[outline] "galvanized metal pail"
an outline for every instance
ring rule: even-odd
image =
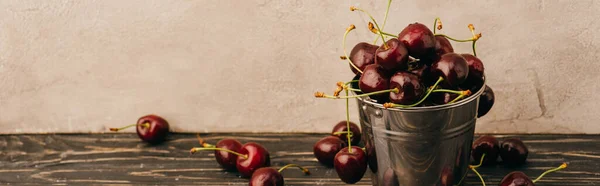
[[[479,97],[483,93],[483,88],[470,96],[455,103],[435,106],[404,108],[384,108],[382,104],[376,103],[367,98],[357,98],[357,102],[363,139],[368,156],[371,178],[373,185],[395,185],[408,186],[441,185],[457,185],[468,169],[471,148],[477,116]],[[353,88],[358,88],[357,84],[352,84]]]

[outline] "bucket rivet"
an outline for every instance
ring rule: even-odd
[[[381,109],[379,109],[375,111],[375,115],[378,117],[382,117],[383,115]]]
[[[362,108],[365,112],[367,110],[367,106],[365,105],[363,105]]]

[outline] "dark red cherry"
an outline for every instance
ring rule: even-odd
[[[370,64],[374,64],[375,60],[375,53],[379,46],[371,44],[365,42],[361,42],[357,44],[356,44],[350,53],[349,57],[353,64],[362,71],[363,71],[366,66]],[[351,70],[356,74],[360,74],[359,73],[355,68],[350,65]]]
[[[466,80],[460,86],[461,88],[470,90],[474,93],[478,91],[483,86],[484,80],[484,66],[480,59],[470,54],[461,54],[465,59],[467,63],[469,70],[469,72]]]
[[[356,146],[352,146],[352,152],[349,151],[347,147],[339,151],[336,155],[334,161],[334,166],[339,178],[344,182],[349,184],[353,184],[361,180],[366,172],[367,166],[367,161],[366,156],[363,150]]]
[[[473,158],[475,162],[480,162],[481,158],[483,154],[486,154],[483,161],[483,165],[489,165],[495,163],[497,159],[499,151],[499,144],[497,140],[494,136],[486,135],[485,135],[478,138],[473,142],[471,155]]]
[[[364,93],[369,93],[377,91],[388,90],[389,88],[389,79],[390,77],[389,72],[385,71],[380,65],[374,64],[370,64],[372,65],[367,65],[362,74],[359,80],[359,86],[360,90]],[[370,98],[374,99],[381,103],[386,101],[389,94],[385,93],[380,94],[372,95],[371,94]]]
[[[434,35],[432,31],[426,26],[420,23],[414,23],[410,24],[406,27],[399,33],[398,38],[401,42],[403,42],[407,49],[410,56],[420,59],[429,56],[427,55],[432,55],[435,51],[435,47],[436,43]]]
[[[487,114],[490,111],[494,104],[495,100],[495,96],[493,91],[490,87],[486,85],[484,91],[480,96],[478,107],[478,118],[483,116]]]
[[[436,43],[435,48],[436,54],[439,56],[441,56],[447,53],[453,53],[454,51],[454,50],[450,42],[447,38],[443,36],[438,35],[436,36],[435,37]]]
[[[440,179],[438,184],[436,185],[441,186],[453,186],[453,180],[454,178],[452,169],[450,167],[446,166],[447,167],[444,167],[441,173]]]
[[[453,100],[459,96],[459,94],[450,93],[444,92],[434,92],[436,93],[431,93],[428,99],[433,103],[437,105],[443,105],[448,103]]]
[[[334,159],[337,153],[347,145],[339,138],[335,136],[328,136],[321,139],[317,142],[315,143],[313,147],[313,151],[314,155],[319,162],[327,166],[332,167],[333,167],[333,165]]]
[[[508,138],[510,139],[506,139],[500,143],[500,151],[499,151],[502,161],[505,165],[514,166],[521,165],[525,163],[528,156],[528,152],[529,152],[527,147],[520,139],[512,138]]]
[[[499,185],[500,186],[535,186],[535,185],[531,179],[524,173],[519,171],[513,171],[506,175],[501,181]]]
[[[395,173],[393,169],[389,168],[384,172],[384,173],[382,181],[382,185],[385,186],[399,186],[399,182]]]
[[[431,67],[430,73],[431,75],[431,79],[437,80],[439,76],[445,79],[439,84],[443,87],[453,89],[465,81],[468,75],[469,71],[468,65],[464,57],[458,54],[454,53],[448,53],[441,56],[440,60],[433,63]]]
[[[393,38],[386,41],[386,45],[381,45],[376,51],[375,56],[376,56],[375,60],[375,64],[379,64],[381,66],[386,70],[392,72],[400,70],[406,70],[408,67],[408,52],[406,48],[402,42],[395,38]]]
[[[389,97],[390,101],[397,104],[408,105],[413,104],[417,102],[421,99],[425,92],[425,88],[421,83],[421,81],[417,75],[408,72],[402,71],[398,72],[390,78],[390,89],[399,88],[399,93],[390,92]]]
[[[258,169],[253,173],[249,183],[249,186],[283,186],[284,184],[284,180],[282,175],[276,170],[272,168],[268,167],[263,167]]]
[[[218,163],[226,170],[229,171],[233,171],[237,170],[236,165],[237,160],[238,156],[234,154],[225,151],[219,150],[215,150],[215,158]],[[237,140],[229,138],[225,138],[219,141],[218,141],[215,147],[218,148],[230,150],[238,153],[242,146],[242,144]]]
[[[408,71],[418,76],[421,80],[423,84],[427,85],[431,81],[427,78],[429,77],[428,72],[429,74],[429,66],[421,63],[420,62],[418,63],[413,63],[416,64],[411,67]]]
[[[142,117],[138,119],[136,127],[136,131],[139,137],[144,141],[153,144],[164,142],[169,132],[169,125],[167,121],[161,117],[156,115],[147,115]]]
[[[267,167],[271,165],[269,152],[264,147],[259,144],[253,142],[249,142],[244,144],[239,151],[240,154],[246,155],[246,157],[242,156],[238,156],[236,166],[238,171],[242,177],[250,177],[254,171],[258,169],[263,167]]]
[[[347,133],[343,133],[343,132],[347,132],[347,125],[346,121],[340,121],[333,127],[331,135],[339,137],[339,138],[343,141],[347,143]],[[361,133],[360,129],[356,123],[350,122],[350,131],[352,132],[351,141],[352,145],[356,145],[360,142],[361,138]],[[341,132],[344,134],[336,134],[334,133],[339,133],[337,132]]]

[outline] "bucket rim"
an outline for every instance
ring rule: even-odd
[[[356,99],[363,103],[365,103],[377,108],[382,109],[394,111],[405,112],[414,112],[433,111],[437,111],[446,109],[450,109],[462,106],[471,102],[479,98],[485,89],[487,81],[487,79],[484,74],[484,80],[481,88],[475,93],[465,99],[463,99],[451,104],[428,106],[415,107],[403,108],[399,107],[395,108],[385,108],[382,104],[374,102],[369,99],[365,99],[362,97],[358,97],[354,99]],[[352,80],[358,80],[361,74],[357,74]],[[351,82],[350,87],[359,89],[359,87],[353,87]],[[352,91],[352,93],[356,95],[356,92]]]

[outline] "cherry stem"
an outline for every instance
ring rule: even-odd
[[[456,97],[456,98],[449,102],[447,103],[449,104],[453,103],[467,96],[464,94],[462,94]]]
[[[353,83],[359,82],[359,80],[351,80],[353,81],[346,82],[345,85],[347,85]]]
[[[346,88],[346,89],[351,91],[362,92],[360,89],[348,88],[350,87]]]
[[[381,31],[381,30],[374,18],[371,15],[371,14],[366,11],[356,7],[352,6],[350,8],[351,11],[357,10],[362,12],[368,15],[375,25],[377,29],[377,30]],[[389,47],[385,41],[385,39],[383,35],[383,33],[382,35],[380,31],[380,35],[382,39],[384,47],[384,49],[387,49]]]
[[[381,29],[384,29],[385,26],[387,21],[388,15],[392,0],[389,0],[387,6],[385,14],[383,23]],[[379,38],[380,37],[376,37],[374,43],[375,44],[376,44]]]
[[[351,30],[355,29],[356,28],[352,23],[346,30],[343,36],[343,43],[342,41],[343,47],[343,51],[345,56],[344,56],[347,61],[348,59],[349,64],[356,70],[362,74],[363,72],[356,66],[354,64],[350,59],[348,56],[346,49],[346,40],[347,36]]]
[[[204,147],[215,147],[215,146],[205,142],[204,139],[203,140],[200,136],[200,134],[197,134],[196,136],[198,140],[199,143]]]
[[[351,134],[350,128],[350,124],[349,119],[350,121],[349,112],[349,100],[350,99],[346,98],[346,116],[347,122],[346,120],[347,126],[347,133],[350,134]],[[349,153],[352,153],[351,142],[351,135],[346,135],[348,143],[348,149]],[[346,97],[348,97],[348,89],[345,90]]]
[[[480,173],[475,169],[471,169],[480,179],[482,183],[483,186],[486,186],[485,182]]]
[[[441,30],[442,28],[442,23],[440,18],[438,17],[436,17],[434,21],[433,32],[433,34],[436,34],[436,30]]]
[[[462,39],[456,39],[451,37],[444,34],[435,34],[435,36],[442,36],[448,39],[458,42],[468,42],[475,41],[478,39],[474,38],[466,39],[460,40]]]
[[[468,27],[471,32],[473,36],[473,40],[474,39],[472,44],[473,54],[474,56],[478,56],[476,54],[476,41],[481,37],[481,33],[477,34],[476,35],[474,31],[475,29],[473,25],[474,24],[469,24]]]
[[[568,164],[564,163],[562,164],[558,167],[550,170],[548,170],[543,173],[534,180],[531,182],[536,183],[538,181],[544,176],[549,173],[557,171],[563,169],[567,167],[567,165]]]
[[[345,99],[352,98],[365,97],[367,96],[379,94],[392,92],[396,93],[400,92],[399,91],[398,87],[393,89],[377,91],[369,93],[362,94],[358,95],[350,96],[336,96],[326,95],[325,93],[321,92],[317,92],[313,95],[315,95],[315,97],[320,98],[339,99]],[[348,89],[345,90],[348,91]]]
[[[455,90],[445,89],[436,89],[432,91],[435,92],[443,92],[456,94],[463,95],[470,95],[470,90],[462,91]]]
[[[439,78],[435,84],[429,89],[424,97],[419,101],[413,104],[409,105],[404,105],[392,103],[385,103],[383,106],[386,108],[400,107],[405,108],[416,106],[420,104],[427,99],[429,95],[430,95],[440,82],[444,80],[442,77],[439,77]]]
[[[120,128],[111,128],[108,130],[116,132],[122,130],[132,127],[139,125],[137,124],[130,124],[132,125],[128,125]],[[149,128],[150,126],[150,124],[148,123],[144,123],[142,124],[138,124],[141,125],[142,128]]]
[[[290,167],[296,167],[303,171],[304,174],[306,175],[310,175],[310,171],[307,169],[301,166],[294,164],[289,164],[287,165],[286,165],[280,168],[280,169],[277,171],[281,173],[284,170]]]
[[[244,159],[248,159],[248,155],[245,155],[228,149],[212,147],[204,147],[202,148],[192,148],[190,151],[191,154],[193,154],[197,152],[197,151],[208,150],[216,150],[228,152],[233,154],[239,156],[243,157]]]
[[[351,136],[354,134],[352,132],[344,131],[337,131],[339,132],[334,132],[332,135],[338,136],[342,134],[347,134]]]
[[[485,156],[485,154],[483,154],[478,165],[469,165],[469,169],[472,169],[473,170],[481,166],[483,162],[483,160]],[[467,174],[465,173],[457,185],[460,185],[466,176]]]

